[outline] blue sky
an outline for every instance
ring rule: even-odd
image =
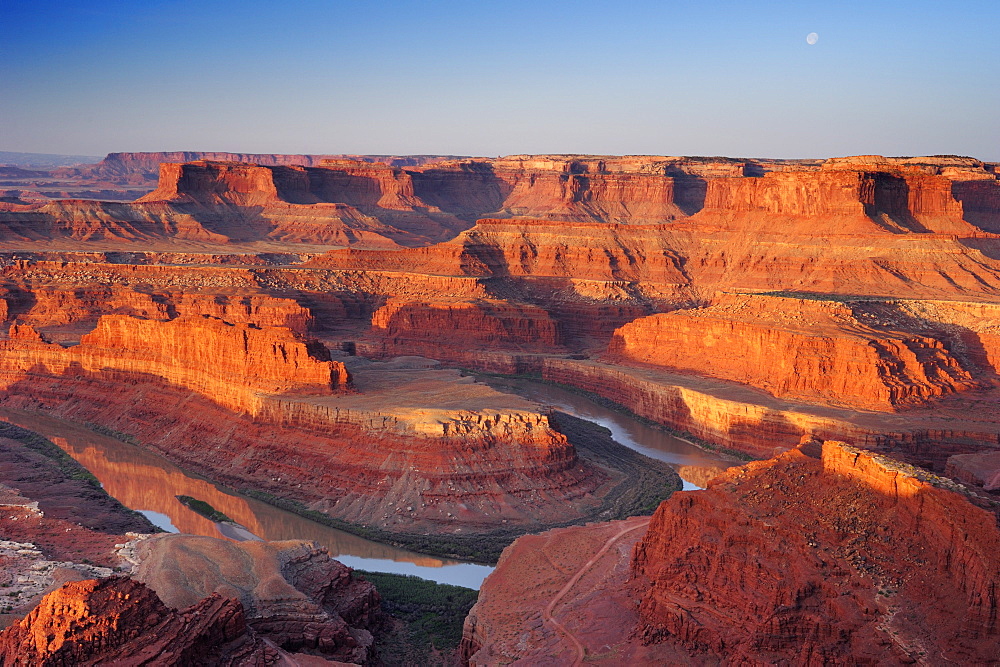
[[[821,157],[867,153],[894,155],[963,154],[1000,161],[1000,2],[647,2],[435,0],[256,2],[157,0],[110,2],[49,2],[5,0],[0,5],[0,150],[84,154],[152,150],[217,150],[242,152],[446,154],[577,153]],[[820,34],[815,46],[805,42],[809,32]]]

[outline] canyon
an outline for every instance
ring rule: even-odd
[[[491,563],[510,542],[468,622],[463,656],[474,664],[555,655],[561,663],[602,655],[606,661],[778,660],[793,648],[801,661],[981,659],[997,632],[989,544],[995,541],[1000,453],[1000,179],[998,164],[957,156],[783,160],[645,156],[519,155],[505,157],[290,155],[112,153],[100,164],[51,172],[86,193],[100,183],[135,195],[109,200],[7,194],[0,207],[0,409],[79,423],[136,443],[193,472],[287,509],[410,548]],[[730,458],[769,460],[721,474],[678,470],[705,491],[678,493],[680,478],[663,463],[620,452],[600,430],[487,381],[497,375],[526,377],[574,389]],[[219,590],[240,601],[242,651],[268,645],[249,582],[205,585],[167,605],[181,615]],[[239,543],[204,548],[245,562],[284,547]],[[358,639],[318,606],[305,613],[345,646]],[[196,571],[196,557],[143,555],[164,573],[173,559]],[[102,584],[87,584],[70,595],[114,597]],[[774,575],[783,558],[794,558],[802,570]],[[940,607],[948,586],[970,594]],[[525,654],[511,643],[526,635],[533,649]],[[950,534],[963,536],[953,553],[944,546]],[[934,570],[913,578],[917,561]],[[31,623],[51,623],[41,610]]]

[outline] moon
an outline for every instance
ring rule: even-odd
[[[817,43],[819,39],[819,35],[815,32],[810,32],[806,37],[806,41],[809,45],[813,45]]]

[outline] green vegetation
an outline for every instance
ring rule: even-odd
[[[268,492],[245,488],[238,491],[242,495],[253,498],[325,525],[372,541],[439,557],[457,559],[486,564],[495,564],[502,550],[519,536],[532,531],[525,529],[501,529],[489,533],[473,535],[431,535],[391,532],[376,527],[351,523],[308,508],[296,500],[278,497]],[[556,526],[544,526],[538,530]]]
[[[0,421],[0,437],[18,441],[30,450],[34,451],[53,461],[63,475],[70,479],[84,481],[95,489],[101,490],[102,486],[97,478],[62,449],[44,437],[34,432],[10,423]]]
[[[836,302],[841,303],[861,302],[880,301],[878,302],[895,300],[891,298],[872,295],[856,295],[803,292],[783,290],[759,293],[762,296],[769,296],[807,300]]]
[[[651,514],[661,502],[682,488],[682,482],[673,467],[666,463],[653,459],[620,444],[611,437],[611,431],[600,425],[556,411],[551,417],[552,424],[569,439],[581,458],[599,466],[617,471],[624,477],[612,491],[605,496],[596,514],[605,520],[623,519],[632,516]]]
[[[382,609],[405,624],[405,628],[398,628],[379,639],[380,657],[385,665],[427,665],[435,662],[432,649],[444,653],[454,652],[460,644],[464,619],[479,596],[477,591],[463,587],[438,583],[410,575],[403,575],[355,570],[354,577],[360,576],[374,584],[382,599]]]
[[[62,474],[69,479],[83,481],[98,493],[110,498],[122,513],[131,514],[144,525],[139,530],[150,533],[164,532],[152,523],[141,513],[126,507],[107,493],[98,479],[88,470],[74,459],[65,451],[41,435],[32,431],[8,422],[0,421],[0,438],[6,438],[20,442],[28,449],[42,455],[51,460]]]
[[[93,422],[82,422],[86,427],[98,433],[118,440],[122,442],[136,446],[140,446],[141,443],[131,435]]]
[[[485,378],[514,379],[526,380],[552,386],[583,397],[598,405],[623,415],[646,426],[666,433],[689,442],[702,449],[723,454],[741,461],[761,460],[749,454],[707,441],[687,431],[678,430],[634,413],[624,406],[597,394],[574,386],[547,380],[536,374],[505,375],[464,369],[459,369],[466,374]]]
[[[175,497],[182,503],[200,515],[214,522],[223,522],[236,523],[235,521],[206,502],[186,495],[179,495]]]

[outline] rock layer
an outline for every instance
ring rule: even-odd
[[[557,530],[521,538],[505,551],[496,570],[485,582],[464,627],[463,654],[470,664],[522,663],[598,663],[716,664],[722,662],[828,664],[990,663],[1000,632],[997,619],[1000,533],[996,505],[930,473],[840,443],[811,441],[772,460],[729,469],[702,491],[680,492],[661,504],[648,525],[641,519]],[[633,544],[631,574],[626,565]]]
[[[262,664],[281,659],[281,652],[267,645],[247,627],[243,610],[238,601],[213,596],[183,610],[175,611],[165,606],[148,587],[126,578],[114,577],[70,583],[45,597],[22,621],[0,633],[0,655],[5,665],[48,664],[196,664],[241,665]]]
[[[142,541],[136,552],[140,562],[134,578],[150,587],[165,604],[174,609],[184,609],[216,594],[241,602],[249,627],[284,650],[315,652],[337,660],[365,665],[372,657],[373,635],[384,620],[379,607],[379,597],[371,583],[352,577],[350,569],[329,557],[325,550],[307,542],[268,542],[250,541],[237,543],[211,538],[186,535],[166,535]]]
[[[162,378],[169,384],[194,390],[233,410],[258,413],[262,406],[261,394],[298,393],[326,394],[347,388],[350,378],[342,363],[331,361],[325,348],[302,339],[283,328],[257,329],[248,325],[237,325],[207,318],[180,318],[164,322],[117,315],[102,316],[94,332],[82,336],[80,345],[66,349],[47,342],[29,325],[12,325],[7,343],[2,343],[7,374],[39,373],[64,376],[73,372],[115,374],[148,374]]]
[[[749,296],[727,298],[712,307],[678,311],[638,319],[615,331],[607,353],[612,360],[643,363],[694,372],[758,387],[776,396],[805,401],[889,411],[908,405],[917,405],[935,397],[980,386],[940,340],[897,331],[876,330],[860,322],[849,307],[837,303],[799,299]]]
[[[995,512],[977,507],[954,483],[840,443],[826,442],[819,461],[795,450],[770,461],[732,470],[712,482],[706,492],[678,494],[660,506],[635,553],[634,571],[652,580],[640,606],[640,632],[647,642],[668,642],[717,659],[764,661],[793,657],[802,662],[913,661],[989,662],[1000,633],[997,623],[1000,532]]]
[[[93,422],[130,434],[186,466],[238,487],[252,482],[259,490],[286,495],[336,517],[362,523],[374,523],[392,530],[491,530],[549,522],[594,512],[610,489],[606,473],[577,459],[576,452],[533,403],[496,392],[456,373],[396,364],[376,368],[355,359],[357,392],[335,392],[347,384],[345,364],[316,358],[321,353],[284,329],[261,329],[206,319],[158,321],[106,315],[95,330],[70,349],[48,343],[29,325],[12,325],[10,339],[0,342],[5,404],[13,408],[50,409],[58,416]]]

